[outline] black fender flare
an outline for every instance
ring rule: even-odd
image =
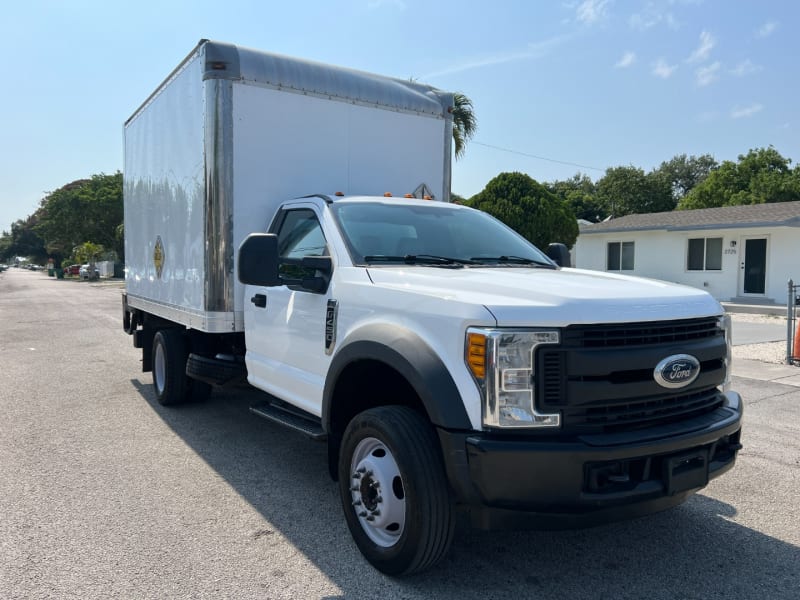
[[[331,431],[331,407],[336,384],[342,371],[354,361],[365,359],[381,361],[395,369],[408,381],[419,397],[433,425],[447,429],[468,430],[473,429],[457,386],[444,362],[418,334],[399,326],[387,324],[373,324],[362,327],[345,338],[332,360],[325,382],[322,405],[322,423],[325,431]]]

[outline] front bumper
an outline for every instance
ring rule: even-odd
[[[676,505],[733,466],[739,448],[743,407],[741,398],[736,392],[727,392],[725,404],[711,413],[685,421],[631,432],[577,436],[568,440],[488,433],[439,432],[449,479],[458,503],[470,511],[474,525],[482,528],[515,527],[559,527],[582,526],[652,513]]]

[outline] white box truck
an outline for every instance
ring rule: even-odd
[[[740,446],[743,401],[730,387],[730,321],[710,294],[692,288],[619,275],[565,268],[487,214],[449,202],[453,95],[419,84],[203,40],[125,124],[125,213],[126,291],[123,297],[123,326],[143,355],[143,371],[152,371],[156,398],[165,406],[205,398],[213,387],[246,380],[265,394],[253,412],[327,443],[331,477],[338,482],[345,517],[357,546],[372,565],[388,574],[412,573],[432,566],[448,552],[457,512],[465,512],[477,527],[576,526],[646,514],[676,505],[733,466]]]

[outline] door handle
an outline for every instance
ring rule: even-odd
[[[265,294],[255,294],[251,299],[251,301],[256,307],[265,308],[267,304],[267,298]]]

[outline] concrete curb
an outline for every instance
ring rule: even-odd
[[[800,368],[795,366],[767,363],[755,360],[738,358],[733,360],[733,376],[746,378],[763,381],[768,381],[798,387],[800,387]]]
[[[733,302],[720,302],[726,312],[733,313],[740,313],[757,314],[783,316],[787,315],[787,305],[746,304],[744,304]]]

